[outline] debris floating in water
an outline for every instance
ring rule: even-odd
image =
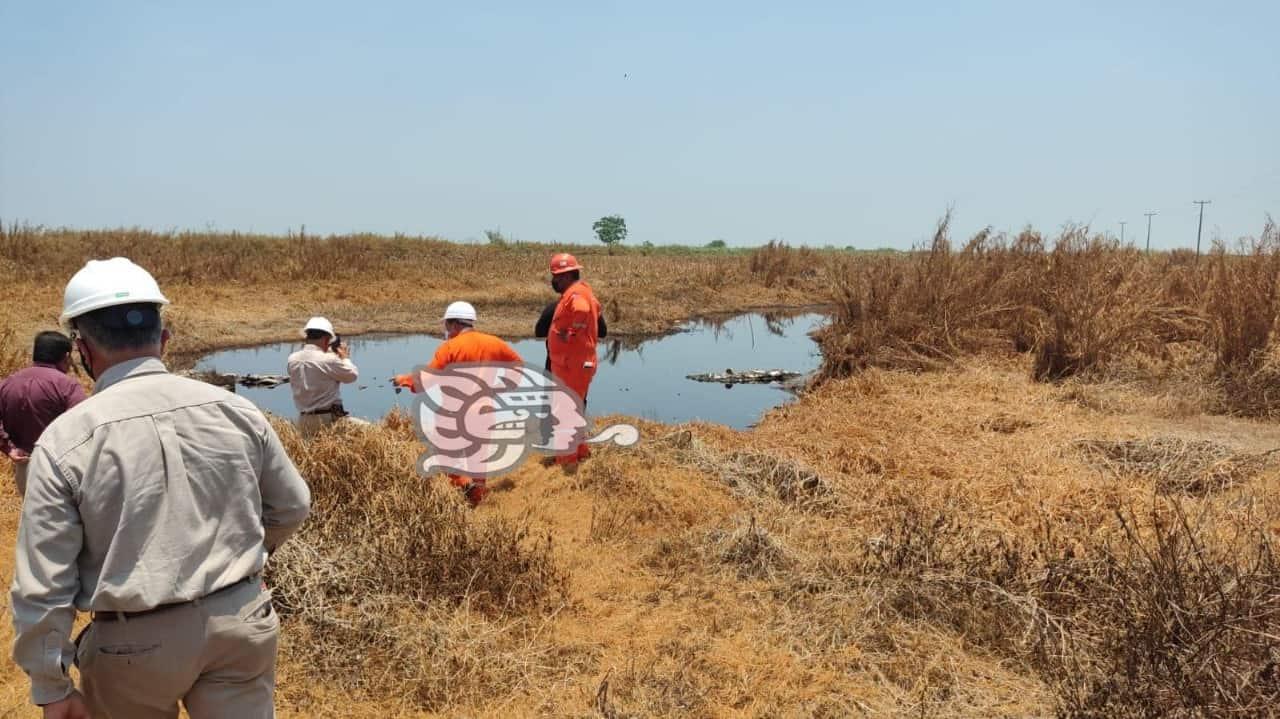
[[[214,371],[185,372],[188,377],[233,390],[237,384],[247,387],[264,388],[272,388],[289,382],[289,378],[283,375],[263,374],[252,374],[238,375],[234,373],[222,373]]]
[[[761,384],[768,383],[783,382],[801,377],[801,372],[777,369],[765,370],[758,369],[748,370],[739,370],[727,369],[722,373],[704,373],[687,375],[688,379],[701,382],[719,383],[727,385],[753,383]]]

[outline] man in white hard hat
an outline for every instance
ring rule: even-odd
[[[304,437],[310,437],[322,428],[348,415],[341,401],[340,384],[355,382],[358,378],[358,369],[350,359],[348,347],[337,336],[330,321],[323,317],[312,317],[301,330],[306,342],[303,348],[288,357],[287,366],[294,401],[299,413],[299,427]]]
[[[470,303],[460,301],[451,303],[447,308],[443,318],[446,339],[438,348],[429,365],[432,369],[441,370],[453,364],[466,363],[523,363],[522,358],[508,343],[493,335],[476,330],[477,313]],[[469,478],[458,475],[449,475],[450,483],[463,491],[464,495],[473,506],[478,505],[488,493],[484,477]],[[397,375],[392,381],[399,387],[408,387],[417,391],[412,375]]]
[[[140,719],[176,717],[180,701],[192,718],[273,716],[274,669],[279,621],[260,576],[268,555],[297,529],[309,512],[310,492],[263,414],[247,400],[209,384],[169,374],[160,358],[168,337],[159,310],[168,302],[149,273],[125,258],[89,262],[67,284],[62,320],[70,329],[83,366],[96,381],[95,393],[50,423],[33,448],[17,541],[11,601],[15,631],[14,658],[30,677],[32,698],[48,718],[126,717]],[[92,621],[74,644],[70,636],[76,609],[91,613]],[[79,667],[83,694],[76,690],[66,671],[74,661]]]

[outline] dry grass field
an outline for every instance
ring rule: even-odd
[[[736,256],[588,255],[600,292],[634,331],[660,328],[692,312],[819,300],[834,306],[833,322],[820,336],[825,365],[816,388],[746,432],[705,424],[671,426],[641,422],[641,445],[600,451],[574,475],[528,462],[475,511],[411,468],[421,448],[400,415],[369,429],[339,429],[305,446],[284,421],[277,426],[316,495],[314,517],[272,562],[271,577],[285,621],[278,702],[282,716],[844,717],[849,716],[1030,717],[1266,716],[1280,701],[1280,573],[1272,544],[1280,523],[1279,367],[1272,335],[1280,276],[1280,239],[1272,226],[1238,251],[1147,256],[1071,229],[1058,238],[980,236],[953,250],[944,219],[931,246],[899,258],[816,253],[775,246]],[[102,233],[105,244],[136,242],[171,291],[185,352],[281,336],[307,314],[313,291],[333,316],[368,329],[435,328],[434,315],[379,323],[384,309],[433,307],[461,288],[522,322],[544,301],[541,248],[459,247],[418,240],[294,240],[133,237]],[[28,274],[3,266],[29,292],[7,295],[10,318],[54,310],[60,283],[93,247],[93,237],[36,235],[36,259],[65,244],[76,258]],[[0,471],[0,575],[10,575],[17,507],[5,469]],[[298,241],[313,253],[347,242],[364,253],[330,255],[337,281],[326,284],[292,259]],[[0,716],[30,717],[21,672],[8,663],[0,672]],[[231,249],[254,257],[240,286],[214,258]],[[17,362],[12,339],[0,355],[0,371]],[[40,323],[11,320],[20,334]]]
[[[549,285],[548,263],[552,253],[566,248],[523,243],[500,246],[456,244],[428,238],[358,236],[285,238],[229,234],[160,234],[141,231],[67,231],[0,226],[0,325],[26,337],[41,329],[56,327],[64,284],[88,259],[127,256],[153,272],[173,304],[168,317],[174,336],[172,351],[183,358],[216,348],[292,339],[310,315],[328,315],[340,333],[437,331],[444,306],[456,299],[476,304],[483,327],[506,336],[530,336],[539,312],[554,296]],[[621,334],[662,332],[694,314],[813,302],[822,266],[817,253],[805,253],[813,260],[809,268],[752,267],[746,254],[731,252],[620,251],[611,255],[603,246],[572,248],[586,268],[584,278],[600,291],[613,330]]]

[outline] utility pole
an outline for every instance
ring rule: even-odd
[[[1196,253],[1197,259],[1200,255],[1201,237],[1203,222],[1203,212],[1205,203],[1210,205],[1211,201],[1192,201],[1200,206],[1198,231],[1197,232],[1197,238]]]
[[[1121,232],[1120,233],[1120,240],[1122,246],[1124,244],[1125,230],[1126,221],[1120,221],[1119,223]]]
[[[1148,222],[1147,232],[1146,247],[1146,251],[1149,255],[1150,249],[1151,227],[1151,218],[1158,213],[1154,212],[1147,212],[1149,213],[1144,213],[1147,218]]]

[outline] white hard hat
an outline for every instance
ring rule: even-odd
[[[463,301],[458,301],[450,304],[446,310],[443,320],[461,320],[469,322],[473,324],[477,321],[477,316],[476,311],[471,304]]]
[[[303,337],[311,330],[318,330],[326,333],[332,336],[337,336],[330,321],[326,317],[317,316],[309,319],[302,331]]]
[[[75,318],[97,310],[115,306],[138,303],[169,304],[169,300],[163,295],[151,274],[128,259],[121,257],[116,257],[108,260],[91,260],[70,279],[64,291],[64,305],[60,320],[64,324]]]

